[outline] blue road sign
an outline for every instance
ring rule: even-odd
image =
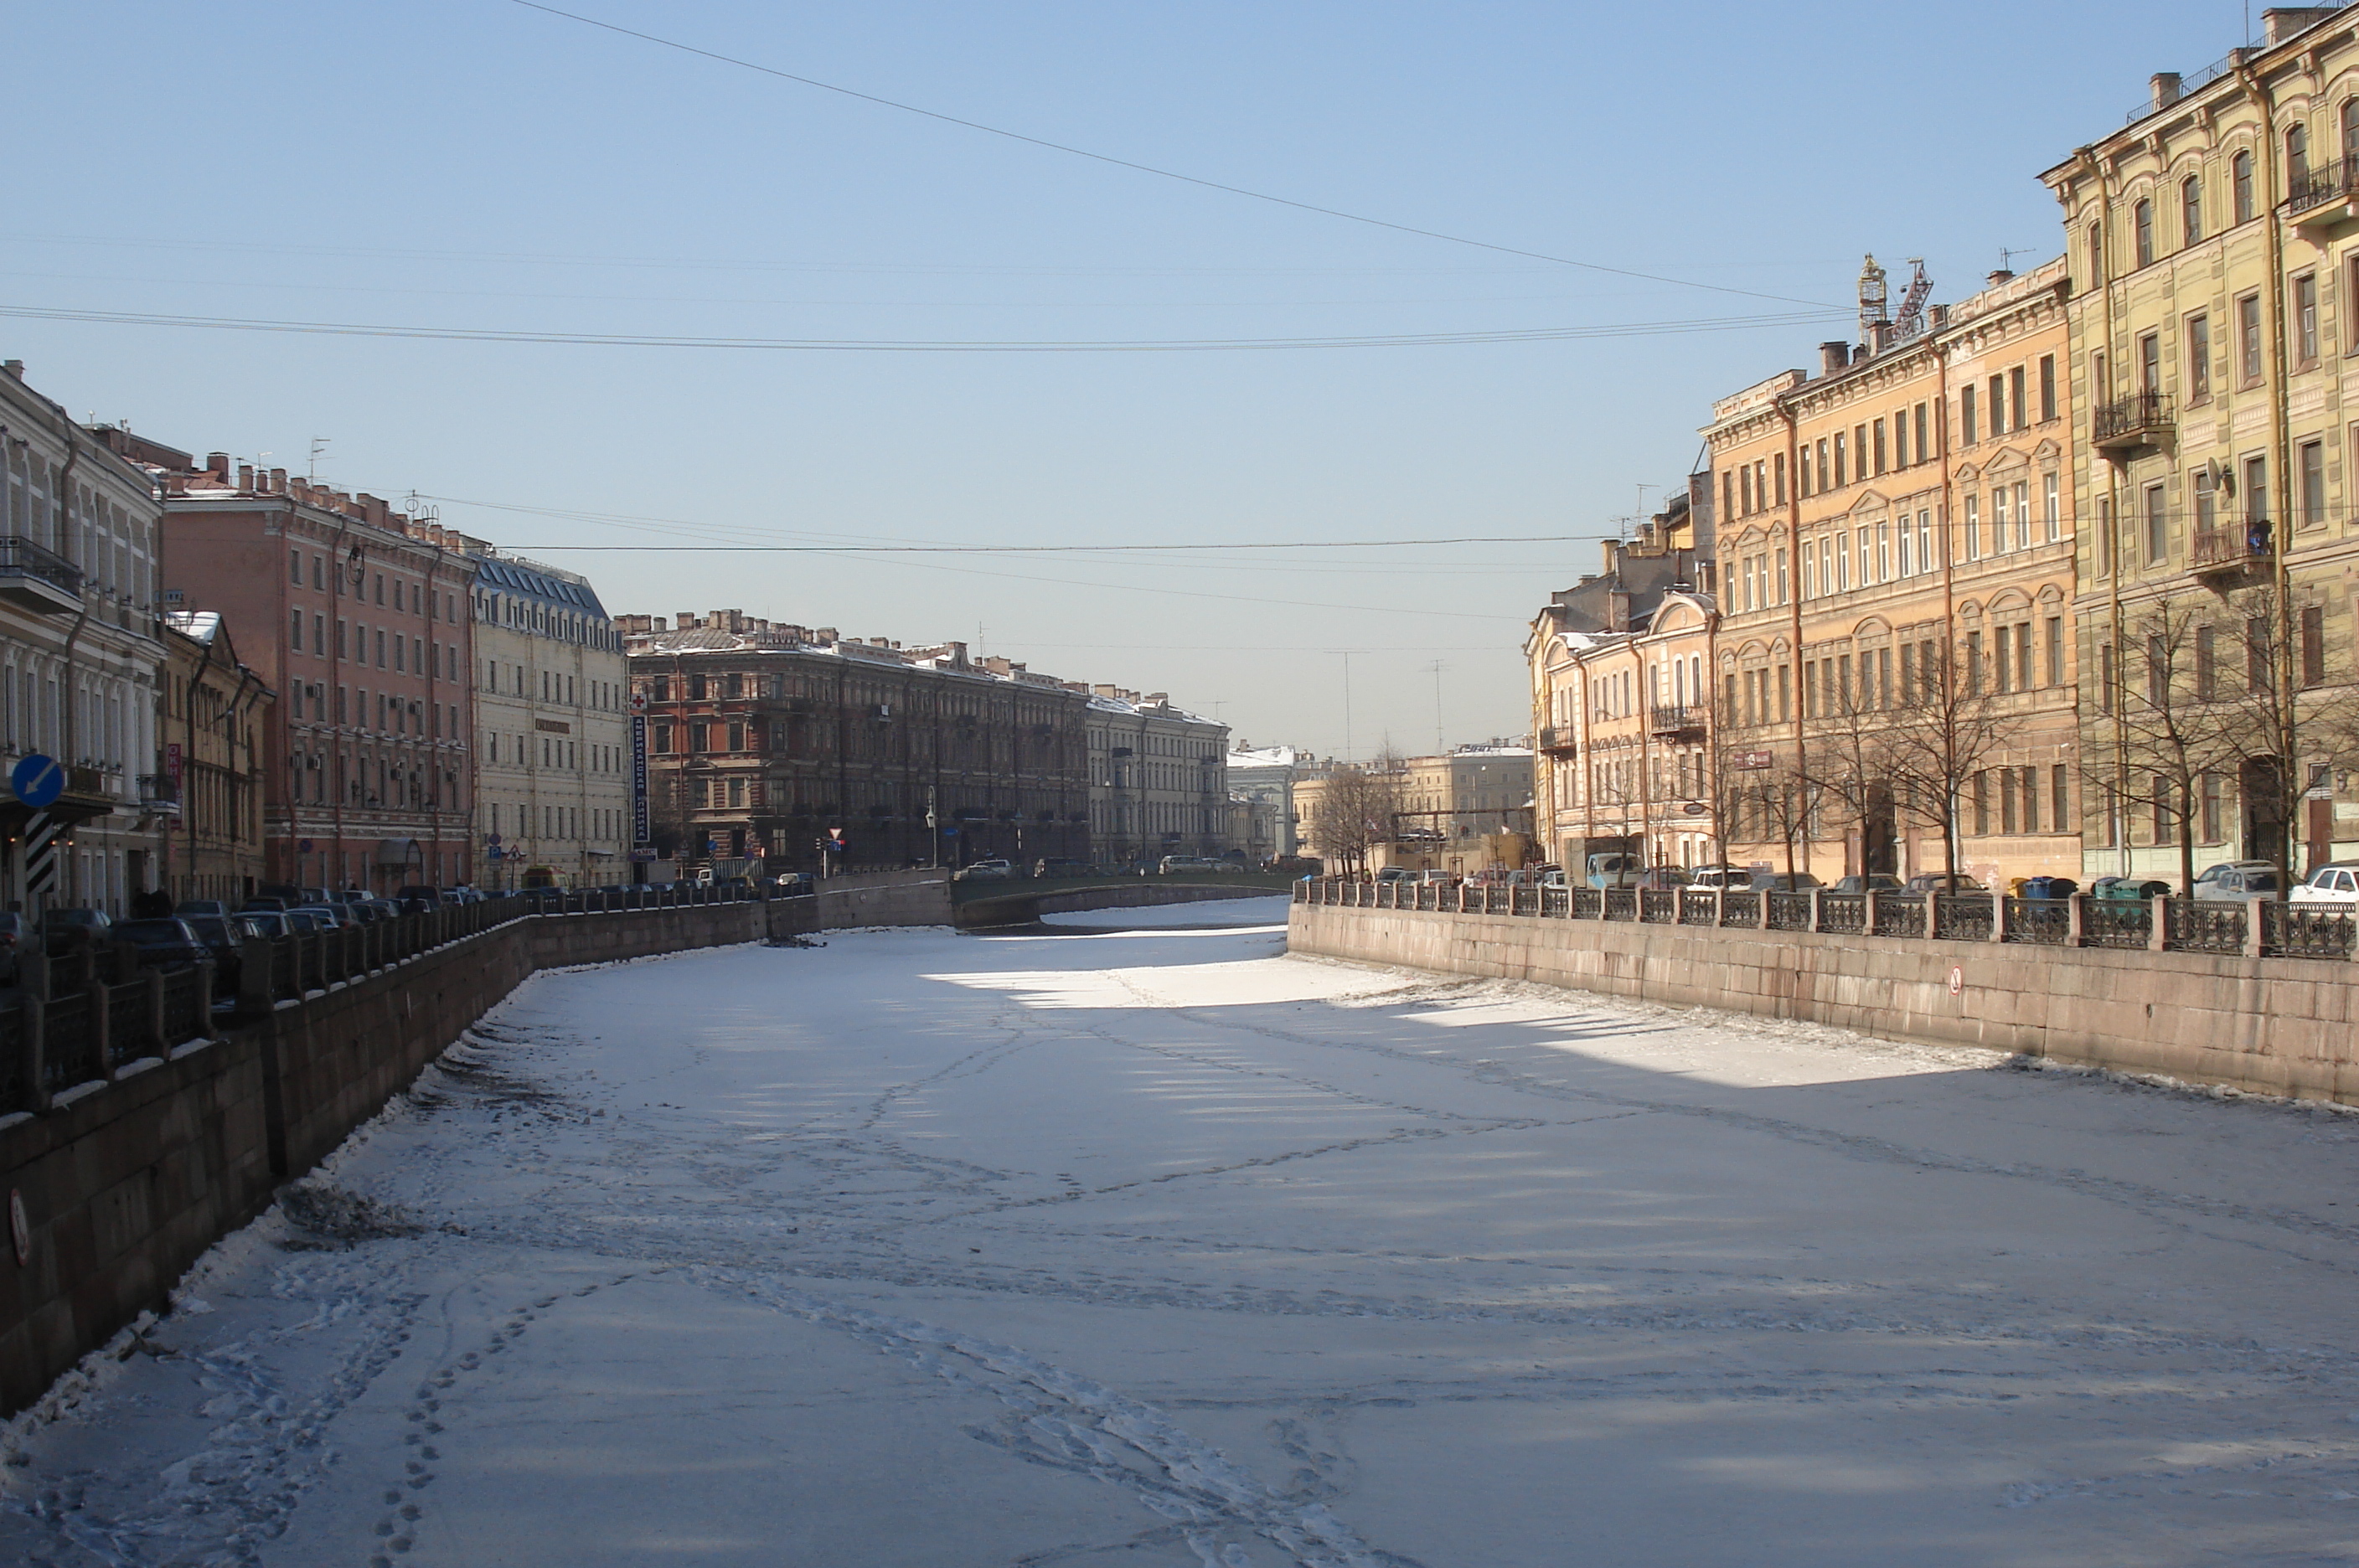
[[[27,806],[40,809],[54,803],[63,792],[67,778],[66,771],[55,758],[37,753],[26,755],[10,771],[10,784],[18,800]]]

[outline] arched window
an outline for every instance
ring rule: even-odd
[[[2344,161],[2343,180],[2348,184],[2352,167],[2359,166],[2359,97],[2344,102],[2341,114],[2341,156]]]
[[[2289,196],[2308,186],[2310,172],[2306,126],[2297,125],[2288,128],[2285,135],[2286,160]]]
[[[2203,236],[2201,201],[2201,181],[2200,176],[2190,176],[2181,182],[2180,196],[2183,245],[2190,246],[2200,242]]]
[[[2234,222],[2240,224],[2249,221],[2255,216],[2253,157],[2249,150],[2240,150],[2231,158],[2231,168]]]
[[[2154,208],[2151,199],[2140,199],[2133,208],[2134,250],[2136,265],[2142,267],[2151,264],[2154,259]]]

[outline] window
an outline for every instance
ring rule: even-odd
[[[2243,466],[2243,485],[2245,505],[2248,522],[2264,534],[2269,518],[2265,457],[2247,458]]]
[[[1816,460],[1815,490],[1822,493],[1830,487],[1830,452],[1828,441],[1822,438],[1816,442]]]
[[[2223,842],[2223,782],[2220,774],[2206,771],[2200,779],[2201,811],[2201,840],[2209,844]]]
[[[1886,426],[1880,419],[1873,423],[1874,474],[1881,475],[1886,471],[1887,452]]]
[[[2043,513],[2046,541],[2052,543],[2060,541],[2060,476],[2051,473],[2043,477]]]
[[[1988,382],[1989,395],[1988,419],[1991,436],[1995,439],[2004,434],[2007,427],[2007,409],[2005,377],[1994,375]]]
[[[1848,484],[1846,465],[1846,436],[1838,431],[1833,437],[1833,483],[1836,487],[1841,487]]]
[[[1931,512],[1929,508],[1920,510],[1918,515],[1918,556],[1920,572],[1934,571],[1938,565],[1933,550]]]
[[[2212,532],[2216,527],[2216,492],[2209,465],[2190,473],[2189,485],[2194,500],[2194,527],[2199,539]]]
[[[2326,502],[2323,444],[2321,440],[2302,442],[2298,451],[2300,504],[2299,525],[2306,527],[2321,526],[2326,521]]]
[[[2260,300],[2256,294],[2242,296],[2235,301],[2239,383],[2247,386],[2256,384],[2262,376],[2262,334]]]
[[[2186,318],[2184,329],[2186,354],[2186,376],[2187,401],[2190,406],[2207,401],[2211,394],[2211,351],[2208,317],[2201,313]]]
[[[2038,363],[2038,385],[2039,416],[2042,422],[2052,421],[2058,417],[2058,390],[2055,355],[2042,355]]]
[[[691,753],[701,754],[709,749],[710,725],[701,722],[689,724],[689,748]]]
[[[2314,605],[2301,609],[2299,622],[2301,685],[2307,689],[2321,685],[2325,680],[2325,648],[2322,607]]]
[[[1975,836],[1987,836],[1990,825],[1988,771],[1976,771],[1972,778],[1973,831]]]
[[[1967,634],[1966,649],[1965,690],[1968,695],[1979,695],[1983,689],[1984,637],[1980,630]]]
[[[2160,483],[2147,486],[2145,494],[2145,543],[2146,560],[2150,565],[2163,561],[2168,547],[2168,516],[2165,499],[2166,486]]]
[[[2052,687],[2063,684],[2065,678],[2063,638],[2063,620],[2060,615],[2048,617],[2045,623],[2046,643],[2046,684]]]
[[[2139,373],[2138,390],[2146,395],[2160,391],[2160,347],[2158,332],[2147,332],[2138,339]]]
[[[1775,454],[1773,465],[1775,504],[1783,505],[1787,499],[1787,457],[1783,452]]]
[[[2314,365],[2319,358],[2320,342],[2317,280],[2314,273],[2305,273],[2293,279],[2293,347],[2297,368]]]
[[[2194,641],[2194,695],[2199,702],[2209,702],[2218,700],[2216,632],[2212,626],[2204,626],[2197,629]]]
[[[2181,223],[2183,245],[2192,246],[2203,238],[2201,209],[2201,182],[2200,177],[2190,175],[2180,183]]]
[[[1964,559],[1970,561],[1979,560],[1981,553],[1981,525],[1978,496],[1970,495],[1964,498],[1963,531],[1964,535]]]
[[[1921,402],[1916,405],[1914,415],[1914,449],[1920,463],[1928,460],[1929,404]]]
[[[2087,267],[2091,288],[2102,285],[2105,279],[2104,235],[2102,223],[2092,223],[2087,234]]]
[[[2016,671],[2012,642],[2004,627],[1997,631],[1995,641],[1995,691],[2003,694],[2014,689]]]
[[[2114,649],[2111,644],[2102,644],[2098,651],[2099,676],[2097,696],[2097,711],[2102,713],[2110,713],[2113,710],[2114,678]]]
[[[295,651],[301,651],[303,644],[303,614],[299,609],[291,612],[290,626],[290,648]]]
[[[746,749],[746,726],[742,723],[730,723],[727,727],[727,749],[733,753],[741,753]]]
[[[1961,388],[1959,397],[1961,445],[1973,445],[1977,441],[1976,388],[1970,385]]]
[[[290,550],[290,581],[299,586],[302,582],[302,560],[299,550]]]
[[[2266,693],[2272,687],[2271,671],[2273,647],[2268,619],[2265,616],[2249,618],[2245,623],[2246,681],[2248,691],[2255,693]]]
[[[1994,555],[2006,553],[2013,548],[2013,514],[2008,488],[2003,485],[1995,488],[1992,495],[1992,551]]]
[[[2011,428],[2020,430],[2027,424],[2027,375],[2024,366],[2016,366],[2008,374]]]
[[[2234,222],[2240,224],[2250,221],[2255,215],[2254,161],[2250,150],[2241,150],[2233,156],[2230,162]]]
[[[2285,132],[2286,163],[2289,195],[2308,183],[2310,174],[2307,127],[2296,124]]]
[[[2151,199],[2140,199],[2133,208],[2133,220],[2135,264],[2141,267],[2150,265],[2154,259],[2154,210]]]

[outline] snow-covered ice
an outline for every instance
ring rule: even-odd
[[[1212,899],[1166,905],[1051,913],[1041,916],[1041,923],[1053,927],[1118,930],[1226,925],[1239,927],[1251,925],[1284,927],[1290,901],[1285,895],[1253,898]]]
[[[834,934],[821,947],[724,949],[536,978],[270,1215],[216,1247],[183,1284],[176,1310],[72,1375],[0,1441],[0,1562],[71,1564],[647,1564],[1293,1568],[2280,1564],[2359,1561],[2359,1382],[2351,1357],[2359,1260],[2358,1124],[2339,1114],[2006,1068],[1995,1056],[1281,957],[1279,932],[1250,927],[972,938],[932,930]]]

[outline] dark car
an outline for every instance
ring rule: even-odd
[[[1289,875],[1318,874],[1323,870],[1323,863],[1320,857],[1294,855],[1276,856],[1266,863],[1266,869],[1281,874]]]
[[[182,922],[210,954],[215,966],[215,990],[217,995],[234,995],[238,987],[243,942],[251,936],[263,935],[250,918],[238,916],[212,916],[199,915],[180,917]]]
[[[1820,879],[1810,872],[1767,874],[1756,873],[1751,875],[1749,884],[1751,890],[1791,892],[1807,892],[1823,886]]]
[[[1853,894],[1869,892],[1902,892],[1905,886],[1897,877],[1885,874],[1854,874],[1841,878],[1831,890],[1837,893]]]
[[[1092,875],[1095,868],[1088,862],[1073,857],[1046,857],[1037,863],[1034,873],[1038,877],[1081,877]]]
[[[112,921],[104,911],[93,909],[71,908],[48,909],[41,917],[40,931],[44,938],[66,943],[92,941],[105,942]]]
[[[172,910],[173,916],[184,919],[194,916],[224,917],[232,912],[231,906],[224,901],[214,899],[193,899],[180,901]]]
[[[427,912],[440,907],[441,899],[440,890],[431,886],[411,885],[399,888],[393,896],[393,901],[403,914]]]
[[[258,894],[246,900],[236,912],[280,912],[295,907],[301,900],[292,896],[267,894]]]
[[[1912,877],[1906,885],[1906,891],[1912,894],[1922,894],[1935,892],[1956,892],[1964,893],[1986,891],[1983,885],[1971,877],[1961,872],[1952,877],[1940,873],[1927,873]]]
[[[183,920],[173,918],[126,920],[111,926],[109,935],[114,943],[136,948],[140,966],[173,969],[192,966],[210,957],[210,952]]]

